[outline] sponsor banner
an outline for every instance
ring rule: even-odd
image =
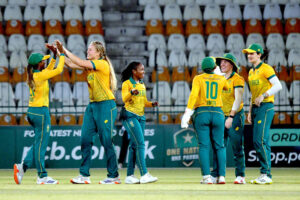
[[[199,152],[197,136],[193,128],[181,129],[179,125],[147,125],[144,133],[145,141],[145,154],[146,162],[148,167],[200,167]],[[46,167],[59,168],[79,168],[81,161],[80,141],[81,131],[81,126],[52,126],[48,145],[46,153]],[[0,168],[11,168],[14,163],[19,162],[24,158],[34,140],[34,132],[32,128],[28,126],[19,126],[17,127],[0,127],[0,155],[1,159]],[[299,133],[298,129],[271,129],[270,139],[272,146],[272,166],[296,167],[300,167],[300,156]],[[251,128],[247,127],[245,130],[245,144],[246,166],[258,167],[259,163],[254,149]],[[92,148],[92,167],[106,167],[106,162],[104,149],[100,144],[98,134],[94,138],[94,144]],[[121,127],[117,127],[114,131],[114,141],[116,153],[118,158],[122,142],[122,134]],[[234,158],[230,142],[227,148],[227,167],[234,167]]]

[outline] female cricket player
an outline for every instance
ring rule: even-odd
[[[211,57],[205,57],[202,62],[202,69],[204,73],[195,77],[192,84],[192,89],[186,109],[181,122],[181,128],[188,128],[188,122],[193,114],[193,124],[196,131],[199,145],[199,158],[201,162],[201,168],[203,177],[202,184],[212,184],[213,182],[210,173],[210,161],[209,157],[210,143],[211,142],[216,152],[218,164],[218,168],[219,180],[226,182],[225,181],[226,154],[224,144],[224,125],[225,123],[224,114],[221,108],[223,107],[221,95],[223,89],[228,90],[229,86],[224,76],[214,74],[214,70],[216,67],[214,59]]]
[[[66,56],[67,56],[66,61],[67,66],[76,69],[87,70],[87,78],[90,102],[85,111],[84,116],[81,135],[81,146],[82,162],[79,171],[80,175],[70,180],[72,184],[90,184],[91,182],[89,177],[90,175],[89,171],[91,162],[93,140],[93,136],[97,134],[99,135],[100,141],[104,148],[107,161],[107,169],[108,173],[107,178],[99,182],[101,184],[120,184],[121,182],[119,178],[116,155],[112,141],[114,124],[117,115],[117,111],[114,94],[117,88],[117,82],[114,70],[103,44],[99,41],[93,41],[89,46],[87,52],[87,60],[83,60],[73,54],[68,49],[64,48]]]
[[[29,58],[28,61],[27,73],[28,77],[27,82],[29,86],[30,92],[29,103],[29,107],[27,113],[29,123],[33,126],[35,135],[35,140],[33,144],[27,154],[24,160],[21,164],[14,164],[14,179],[17,184],[21,184],[22,179],[26,170],[35,164],[38,174],[37,180],[37,184],[58,184],[58,181],[48,176],[45,167],[45,155],[48,142],[50,134],[51,123],[49,109],[49,89],[48,80],[53,77],[59,74],[63,71],[65,57],[63,53],[63,47],[57,40],[56,43],[57,48],[49,44],[45,46],[53,52],[54,56],[51,60],[49,65],[45,69],[45,60],[51,56],[49,55],[43,55],[39,53],[32,53]],[[57,68],[53,69],[56,62],[55,58],[58,50],[60,53],[59,62]]]
[[[247,49],[242,50],[243,53],[247,53],[248,60],[253,66],[249,73],[248,78],[250,89],[252,96],[250,104],[250,108],[249,113],[247,117],[248,121],[253,124],[253,141],[255,149],[261,165],[261,170],[260,168],[261,175],[256,179],[251,181],[251,183],[260,184],[272,184],[271,165],[271,149],[269,143],[269,132],[272,122],[274,115],[274,95],[282,89],[281,83],[277,77],[274,70],[271,66],[267,64],[262,61],[266,56],[263,49],[261,45],[255,43],[250,45]]]
[[[134,184],[141,183],[141,184],[154,182],[158,180],[158,178],[153,176],[147,171],[145,159],[144,154],[145,156],[144,132],[146,119],[145,120],[144,109],[146,107],[154,107],[158,106],[158,102],[151,102],[147,100],[146,93],[146,88],[142,80],[144,77],[145,72],[144,69],[144,65],[138,62],[131,62],[125,69],[121,74],[122,88],[122,98],[125,105],[125,110],[123,118],[123,125],[127,131],[130,135],[129,158],[127,172],[127,176],[124,183],[130,184]],[[134,176],[134,168],[135,164],[134,160],[134,153],[136,153],[136,162],[140,170],[141,178],[139,179]]]
[[[236,59],[234,55],[228,53],[221,57],[216,57],[216,64],[221,67],[221,72],[225,73],[225,77],[229,85],[229,90],[222,92],[222,99],[223,105],[222,109],[225,115],[225,126],[224,139],[225,149],[227,146],[229,136],[232,147],[234,156],[235,166],[235,172],[236,178],[234,182],[236,184],[245,184],[245,165],[244,142],[244,124],[245,118],[242,99],[244,88],[244,79],[238,73],[239,67],[236,63]],[[213,163],[214,168],[211,173],[212,177],[214,183],[225,184],[225,180],[224,182],[218,178],[219,176],[217,172],[217,163],[215,153]]]

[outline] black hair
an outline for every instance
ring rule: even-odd
[[[130,62],[127,66],[121,73],[121,82],[123,82],[129,79],[132,75],[132,71],[133,69],[136,70],[137,68],[141,63],[140,62],[132,61],[134,62]]]
[[[29,64],[27,67],[27,75],[28,79],[27,77],[27,82],[30,88],[33,89],[34,89],[35,85],[33,78],[33,74],[32,70],[35,69],[36,69],[38,68],[38,64],[34,65]]]
[[[269,52],[267,49],[262,50],[265,52],[261,55],[261,60],[266,60],[268,56]]]

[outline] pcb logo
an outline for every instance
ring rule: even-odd
[[[192,166],[196,159],[197,161],[199,158],[198,152],[199,152],[198,142],[196,134],[197,134],[194,129],[189,128],[187,129],[182,129],[175,133],[173,136],[175,148],[175,149],[179,149],[178,154],[180,150],[180,160],[181,160],[183,165],[187,167]]]

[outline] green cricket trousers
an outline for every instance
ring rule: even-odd
[[[210,175],[210,143],[211,143],[216,152],[217,158],[218,168],[218,172],[220,176],[225,176],[226,158],[226,151],[224,145],[224,113],[220,107],[197,107],[193,115],[193,121],[194,127],[196,131],[199,145],[199,156],[201,167],[203,177],[204,175]]]
[[[271,171],[271,148],[269,142],[269,133],[272,122],[274,115],[274,107],[273,103],[261,103],[259,107],[255,105],[252,105],[252,109],[251,116],[253,127],[253,144],[260,162],[261,168],[260,170],[261,174],[266,174],[271,178],[272,178]]]
[[[129,176],[134,174],[134,168],[135,164],[133,155],[136,151],[136,162],[139,168],[141,176],[142,176],[147,173],[146,163],[145,158],[145,150],[144,135],[145,123],[146,121],[145,116],[139,116],[131,112],[126,111],[125,114],[125,118],[123,121],[123,125],[128,133],[130,134],[130,141],[128,162],[127,175]]]
[[[105,100],[107,101],[95,102],[90,102],[85,111],[82,128],[81,137],[81,146],[82,162],[80,168],[80,174],[83,176],[90,176],[89,169],[90,169],[92,152],[93,141],[93,137],[98,133],[101,144],[104,148],[107,161],[107,170],[108,172],[107,177],[112,178],[118,177],[118,171],[117,160],[115,151],[112,139],[114,126],[117,114],[117,110],[116,105],[114,100]]]
[[[232,147],[235,165],[235,177],[240,176],[245,177],[245,163],[244,142],[244,128],[245,116],[243,108],[240,112],[236,113],[236,114],[233,119],[232,126],[230,129],[225,128],[224,137],[224,142],[225,148],[227,148],[228,142],[229,139]],[[215,152],[214,151],[213,158],[213,169],[211,173],[212,177],[218,177],[219,175],[217,172],[218,167],[217,165]],[[225,117],[225,122],[226,120],[229,117]]]
[[[30,168],[34,163],[37,169],[38,175],[40,178],[47,177],[47,172],[45,168],[45,155],[49,139],[50,133],[51,124],[50,115],[48,107],[29,107],[27,113],[28,120],[31,125],[34,129],[35,137],[34,142],[27,154],[23,162],[24,172],[28,168]]]

